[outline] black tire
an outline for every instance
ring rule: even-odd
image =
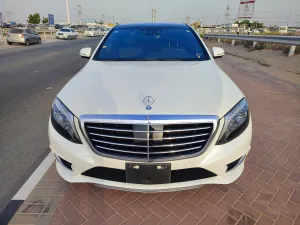
[[[68,40],[71,40],[71,36],[68,36]]]
[[[28,39],[25,41],[25,45],[28,46],[30,45],[30,43]]]
[[[42,44],[42,40],[40,39],[39,38],[38,44]]]
[[[12,42],[7,41],[8,46],[9,45],[12,45]]]

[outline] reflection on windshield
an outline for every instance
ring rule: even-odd
[[[173,61],[177,60],[188,61],[199,61],[208,60],[209,58],[208,54],[204,47],[199,43],[200,41],[189,27],[181,28],[153,28],[145,27],[137,28],[115,28],[114,29],[104,43],[100,46],[95,55],[94,60],[105,61]]]

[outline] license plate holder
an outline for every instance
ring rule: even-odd
[[[126,182],[128,183],[141,184],[166,184],[171,182],[171,164],[146,164],[130,163],[126,163]]]

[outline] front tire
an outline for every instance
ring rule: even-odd
[[[42,43],[41,39],[39,39],[38,44],[41,44]]]
[[[68,36],[68,40],[71,40],[71,36]]]
[[[25,41],[25,45],[28,46],[30,45],[30,43],[28,39]]]
[[[8,46],[9,45],[12,45],[12,42],[7,41]]]

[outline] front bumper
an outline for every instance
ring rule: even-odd
[[[68,39],[68,35],[56,35],[56,38],[59,39]]]
[[[57,161],[56,165],[58,173],[67,181],[73,183],[83,182],[96,184],[104,187],[121,190],[125,190],[141,192],[153,192],[170,191],[194,188],[207,184],[228,184],[233,182],[242,174],[244,167],[244,161],[237,167],[227,172],[227,165],[248,154],[251,148],[252,128],[251,118],[247,129],[239,136],[231,142],[221,145],[215,145],[223,126],[224,120],[220,121],[220,126],[205,152],[202,155],[192,158],[173,161],[167,161],[162,163],[171,163],[171,170],[180,170],[188,168],[202,168],[216,174],[215,176],[203,179],[182,182],[163,184],[153,184],[149,185],[141,184],[136,184],[99,179],[82,175],[86,171],[93,168],[98,167],[112,168],[116,169],[125,170],[125,164],[130,161],[109,158],[98,155],[93,152],[82,133],[78,132],[83,144],[75,144],[67,140],[57,133],[50,121],[49,126],[50,147],[54,154],[59,157],[72,163],[72,170],[70,170]],[[78,131],[81,131],[77,120],[75,124]]]

